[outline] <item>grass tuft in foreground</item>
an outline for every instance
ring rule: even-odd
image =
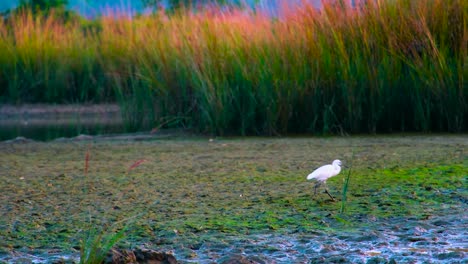
[[[80,264],[101,264],[105,259],[109,253],[112,248],[121,240],[125,238],[125,230],[123,229],[117,232],[110,231],[104,230],[90,229],[85,239],[80,241]]]

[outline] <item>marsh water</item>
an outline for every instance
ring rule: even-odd
[[[4,105],[0,107],[0,141],[11,140],[20,137],[28,139],[43,141],[48,141],[60,138],[70,138],[82,135],[91,135],[121,133],[125,132],[119,108],[117,105],[48,105],[26,105],[20,106]]]
[[[467,213],[450,211],[446,216],[424,220],[406,219],[393,219],[389,221],[377,221],[370,223],[367,227],[352,231],[333,230],[294,234],[277,234],[273,232],[264,234],[248,235],[203,234],[201,240],[206,242],[200,242],[200,237],[194,241],[172,237],[174,244],[167,248],[162,247],[157,250],[172,252],[180,263],[242,263],[228,261],[251,261],[247,263],[421,263],[467,263],[468,247],[467,239],[468,235]],[[79,253],[50,252],[37,251],[28,253],[18,251],[0,254],[0,262],[15,263],[57,263],[61,262],[74,263],[79,262]]]
[[[228,236],[218,235],[211,238],[211,242],[203,244],[196,250],[188,250],[183,246],[175,249],[176,255],[182,261],[200,263],[209,263],[214,260],[221,262],[241,256],[255,263],[393,263],[466,263],[468,250],[466,238],[468,234],[467,215],[461,212],[453,214],[453,210],[447,217],[441,217],[420,221],[413,219],[391,219],[391,221],[377,221],[370,223],[365,227],[352,231],[347,231],[338,229],[326,231],[318,231],[307,233],[280,235],[274,233],[248,236]]]

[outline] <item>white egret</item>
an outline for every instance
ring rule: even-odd
[[[342,164],[340,160],[334,160],[331,164],[325,165],[318,168],[311,173],[307,176],[307,180],[311,180],[313,179],[317,181],[317,182],[314,187],[314,195],[316,195],[317,189],[321,184],[324,184],[325,188],[325,192],[330,196],[332,200],[335,200],[333,196],[329,193],[328,188],[326,184],[326,180],[330,178],[339,174],[341,170],[341,166]]]

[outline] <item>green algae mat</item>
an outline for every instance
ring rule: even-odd
[[[229,254],[253,255],[262,256],[264,263],[298,261],[294,256],[314,257],[340,251],[337,244],[330,250],[330,234],[350,243],[371,240],[378,244],[380,236],[361,232],[359,236],[350,235],[357,231],[377,229],[384,223],[396,223],[391,228],[409,225],[412,233],[403,238],[409,243],[416,243],[410,253],[418,254],[416,233],[431,230],[431,226],[438,227],[443,231],[458,226],[463,234],[463,226],[467,226],[466,218],[468,166],[468,135],[411,136],[396,136],[308,138],[226,138],[176,137],[168,139],[126,140],[95,140],[56,142],[0,142],[0,261],[12,260],[11,255],[38,256],[47,263],[49,255],[79,256],[80,241],[86,240],[90,233],[114,234],[120,232],[124,234],[117,246],[130,248],[142,246],[155,249],[172,250],[179,260],[199,262],[222,261]],[[306,180],[306,175],[319,166],[330,163],[335,159],[341,159],[349,168],[327,181],[330,191],[338,200],[333,202],[324,192],[313,195],[313,183]],[[466,246],[444,244],[451,249],[443,251],[433,258],[462,260],[467,254]],[[383,256],[388,260],[392,255],[371,249],[361,250],[367,258]],[[346,204],[341,202],[344,179],[351,168]],[[302,248],[287,247],[288,243],[302,244]]]

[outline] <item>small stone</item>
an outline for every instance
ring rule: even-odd
[[[147,249],[137,249],[133,250],[117,249],[112,249],[105,260],[103,264],[118,264],[141,263],[164,264],[176,264],[178,263],[175,257],[171,254],[163,252],[158,252],[153,250]]]
[[[116,249],[112,249],[105,260],[104,261],[105,264],[121,264],[136,263],[136,259],[135,255],[132,250]]]
[[[145,249],[136,249],[134,252],[136,256],[137,261],[140,263],[144,263],[165,264],[176,264],[178,263],[176,259],[172,254],[164,252],[158,252],[153,250]]]

